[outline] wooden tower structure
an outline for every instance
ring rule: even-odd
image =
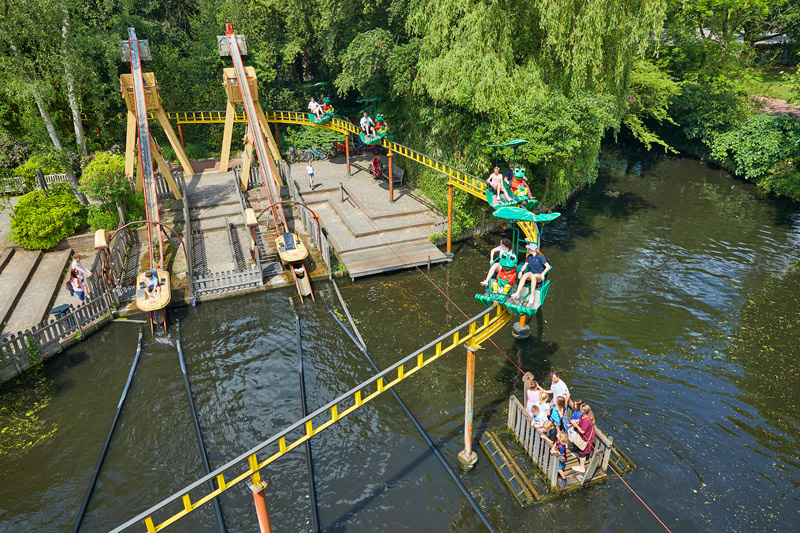
[[[160,103],[159,87],[153,72],[142,73],[147,114],[152,113],[159,121],[174,151],[178,158],[186,176],[193,176],[194,172],[183,148],[169,122],[167,116]],[[127,111],[127,128],[125,158],[125,175],[129,178],[133,177],[135,160],[138,150],[136,108],[134,91],[133,78],[131,74],[121,74],[120,79],[121,92],[126,103]],[[161,172],[176,199],[182,199],[180,191],[172,176],[169,166],[164,159],[160,148],[151,135],[150,142],[150,148]],[[143,179],[142,169],[138,166],[136,181],[136,191],[142,191]]]
[[[234,122],[236,117],[236,104],[243,104],[242,93],[238,85],[236,73],[234,68],[223,68],[223,84],[225,88],[227,99],[220,167],[220,172],[227,172],[229,168],[230,155]],[[258,79],[253,67],[249,66],[244,68],[258,121],[261,131],[265,136],[269,151],[268,162],[276,179],[282,185],[276,163],[281,157],[277,144],[270,130],[265,115],[258,98]],[[252,152],[254,140],[249,128],[244,140],[244,147],[242,177],[242,190],[246,190],[252,159]]]

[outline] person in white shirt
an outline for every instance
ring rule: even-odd
[[[85,268],[81,262],[82,256],[77,254],[76,254],[71,264],[70,268],[76,271],[79,278],[81,282],[85,282],[85,278],[92,277],[92,272]]]
[[[555,402],[559,396],[564,397],[566,406],[571,404],[569,402],[570,398],[570,393],[568,388],[564,381],[560,379],[558,371],[551,371],[551,390],[544,391],[553,395],[553,402]]]
[[[374,123],[365,110],[360,121],[360,126],[362,131],[366,137],[374,137],[376,134]]]
[[[502,238],[499,246],[491,250],[490,255],[490,269],[485,280],[480,284],[486,286],[487,286],[493,277],[498,274],[501,269],[501,266],[499,262],[495,262],[495,254],[498,254],[498,259],[501,259],[511,254],[512,242],[507,238]]]
[[[323,111],[320,104],[315,101],[314,97],[311,97],[308,107],[309,111],[313,114],[319,119],[322,118]]]
[[[309,161],[307,168],[307,175],[309,179],[309,185],[311,190],[315,189],[314,188],[314,169],[311,161]]]

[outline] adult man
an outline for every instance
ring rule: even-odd
[[[558,371],[551,371],[551,389],[544,391],[553,395],[554,404],[559,395],[565,398],[565,404],[569,406],[570,393],[568,388],[564,381],[560,379]]]
[[[366,138],[373,137],[376,135],[375,127],[373,121],[365,110],[360,121],[360,127]]]

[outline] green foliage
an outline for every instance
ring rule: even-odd
[[[119,226],[119,216],[116,209],[110,210],[101,205],[89,205],[88,210],[87,222],[89,225],[91,230],[95,231],[99,229],[106,229],[110,231],[116,230]]]
[[[205,159],[209,158],[212,154],[204,145],[197,143],[190,143],[186,145],[185,150],[187,157],[191,160],[196,160]]]
[[[64,173],[64,167],[55,157],[54,159],[52,152],[44,152],[35,154],[19,166],[12,170],[12,174],[17,177],[23,178],[28,189],[31,190],[35,188],[35,178],[37,169],[41,168],[44,175]]]
[[[739,127],[751,113],[747,92],[742,84],[724,76],[719,76],[711,80],[703,82],[685,82],[681,93],[670,107],[670,116],[679,124],[688,139],[698,140],[708,146],[712,145],[715,136]]]
[[[34,364],[38,364],[41,362],[42,358],[38,343],[32,337],[28,336],[25,340],[25,346],[27,354]]]
[[[628,98],[628,109],[622,123],[628,128],[635,138],[645,145],[649,151],[653,144],[661,145],[667,151],[677,152],[648,127],[645,122],[654,122],[660,126],[665,122],[677,125],[668,113],[669,104],[681,93],[680,85],[674,81],[656,65],[650,61],[640,60],[635,63],[631,76],[631,82]]]
[[[282,144],[286,146],[292,146],[297,150],[301,150],[313,147],[319,147],[330,146],[335,142],[344,142],[342,134],[332,130],[316,127],[304,126],[294,127],[287,128],[285,139]]]
[[[78,201],[68,186],[61,184],[49,188],[45,196],[45,191],[34,191],[21,196],[15,208],[15,214],[11,220],[12,240],[24,248],[32,250],[48,249],[54,246],[63,239],[70,236],[86,225],[86,210]]]
[[[756,183],[767,191],[800,199],[800,173],[797,168],[800,161],[800,123],[793,115],[753,115],[741,127],[715,137],[712,147],[712,157],[727,162],[733,167],[736,174]]]
[[[55,388],[53,381],[47,378],[40,371],[34,370],[25,373],[22,377],[3,385],[3,401],[0,407],[0,451],[0,457],[5,458],[19,457],[29,450],[54,434],[58,428],[51,422],[44,420],[38,416],[38,412],[49,404],[53,396]]]
[[[18,166],[24,162],[30,153],[28,147],[22,142],[14,138],[8,132],[0,131],[0,168],[13,168]]]
[[[117,202],[123,202],[131,192],[132,188],[124,173],[125,161],[124,156],[110,152],[97,152],[93,154],[91,162],[84,168],[79,189],[90,199],[105,205],[113,205]]]

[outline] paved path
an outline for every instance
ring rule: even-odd
[[[62,287],[61,281],[64,276],[65,268],[71,256],[71,250],[61,250],[63,251],[50,252],[43,255],[25,290],[13,310],[3,330],[4,333],[16,333],[30,328],[46,319],[53,296]]]
[[[306,163],[291,165],[291,177],[297,184],[304,202],[317,212],[339,260],[343,262],[352,278],[364,276],[443,261],[448,258],[429,240],[430,235],[437,233],[436,223],[442,224],[444,219],[423,196],[406,186],[394,188],[394,203],[389,203],[389,193],[387,180],[374,180],[367,170],[374,156],[351,157],[351,177],[347,176],[345,159],[341,156],[332,160],[314,162],[315,186],[312,191],[306,176]],[[380,156],[385,169],[388,165],[387,157]]]

